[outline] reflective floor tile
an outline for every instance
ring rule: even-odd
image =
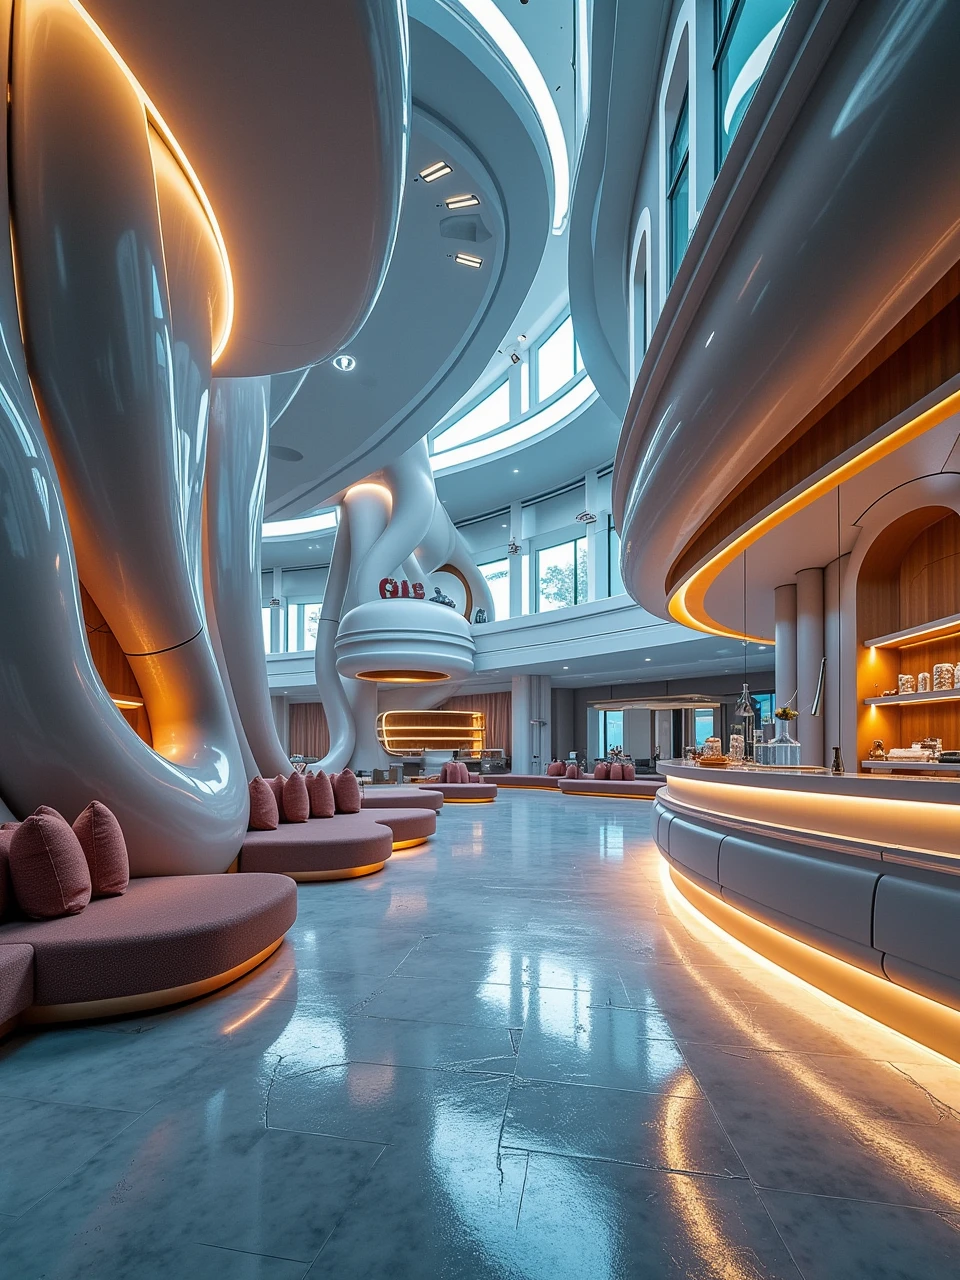
[[[743,1167],[705,1100],[669,1092],[670,1081],[665,1079],[660,1094],[634,1092],[593,1086],[560,1084],[517,1079],[511,1088],[503,1130],[504,1147],[614,1160],[651,1167],[744,1177]],[[677,1072],[682,1089],[690,1089],[684,1068]]]

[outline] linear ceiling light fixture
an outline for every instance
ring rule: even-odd
[[[476,206],[481,203],[479,197],[474,194],[462,194],[446,198],[444,202],[448,210],[456,210]]]
[[[455,256],[456,263],[478,269],[482,266],[483,259],[476,255],[459,251]]]
[[[445,161],[440,160],[419,171],[419,175],[425,182],[430,183],[452,172],[452,167]]]
[[[527,95],[543,130],[553,172],[554,187],[553,234],[562,234],[568,217],[570,194],[570,172],[566,138],[554,99],[536,61],[517,32],[493,0],[457,0],[458,6],[468,14],[487,36],[514,73]]]

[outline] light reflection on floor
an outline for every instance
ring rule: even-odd
[[[444,1277],[563,1280],[568,1277],[820,1280],[889,1276],[934,1280],[960,1273],[960,1071],[886,1029],[835,1007],[726,938],[674,898],[648,834],[650,808],[634,802],[515,792],[478,812],[447,806],[433,841],[364,881],[300,886],[300,917],[286,944],[261,968],[217,997],[127,1022],[16,1035],[0,1048],[0,1276],[200,1278]]]

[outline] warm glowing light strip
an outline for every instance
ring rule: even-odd
[[[142,697],[137,697],[126,695],[110,695],[111,699],[118,708],[124,710],[138,709],[144,707],[144,701]]]
[[[161,136],[181,166],[205,213],[216,241],[221,259],[226,290],[225,317],[222,332],[214,337],[211,363],[215,365],[226,347],[233,326],[235,311],[235,295],[232,273],[226,246],[216,215],[197,175],[182,148],[154,104],[110,40],[78,0],[67,0],[72,6],[125,76],[142,104],[146,117]]]
[[[869,649],[887,649],[912,647],[919,644],[927,643],[932,640],[949,638],[960,635],[960,615],[953,615],[944,619],[864,641],[863,646]]]
[[[795,984],[847,1014],[857,1016],[907,1041],[911,1048],[918,1046],[955,1068],[960,1060],[960,1013],[952,1009],[819,950],[752,917],[696,885],[661,856],[661,879],[666,895],[673,907],[694,917],[699,925],[758,965]]]
[[[674,619],[698,631],[766,644],[775,643],[772,637],[754,636],[723,625],[706,615],[705,595],[721,573],[744,551],[773,529],[829,492],[939,424],[960,409],[960,390],[951,394],[881,440],[832,470],[740,534],[697,569],[677,588],[668,603],[668,610]]]

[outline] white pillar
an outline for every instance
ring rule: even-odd
[[[798,687],[797,680],[797,585],[790,583],[774,588],[775,643],[775,699],[777,707],[784,706],[792,699]]]
[[[853,651],[854,639],[852,621],[844,618],[841,611],[844,581],[849,561],[849,553],[827,565],[824,572],[825,633],[825,655],[827,659],[825,694],[824,727],[825,763],[831,764],[834,746],[841,745],[846,769],[853,772],[860,766],[849,753],[850,742],[856,739],[855,729],[857,712],[855,667],[851,678],[845,645]]]
[[[598,535],[600,524],[599,519],[592,524],[586,525],[588,590],[586,599],[591,602],[608,595],[607,582],[600,580],[606,576],[606,560],[601,555],[601,545]],[[596,470],[586,472],[585,478],[585,502],[587,511],[598,516],[599,498],[599,484]]]
[[[530,732],[531,701],[530,696],[530,676],[513,676],[512,681],[512,723],[511,770],[515,773],[529,773],[531,769]]]
[[[811,711],[817,688],[824,652],[824,572],[822,568],[809,568],[797,572],[797,666],[799,719],[798,725],[802,764],[821,766],[824,762],[824,724],[822,710],[819,717],[812,716]]]
[[[551,750],[551,685],[549,676],[513,676],[512,685],[512,771],[518,773],[542,773],[549,762]]]
[[[510,617],[521,617],[523,609],[522,555],[508,555],[509,571]],[[510,538],[518,544],[522,541],[522,507],[520,501],[511,503],[510,512]]]

